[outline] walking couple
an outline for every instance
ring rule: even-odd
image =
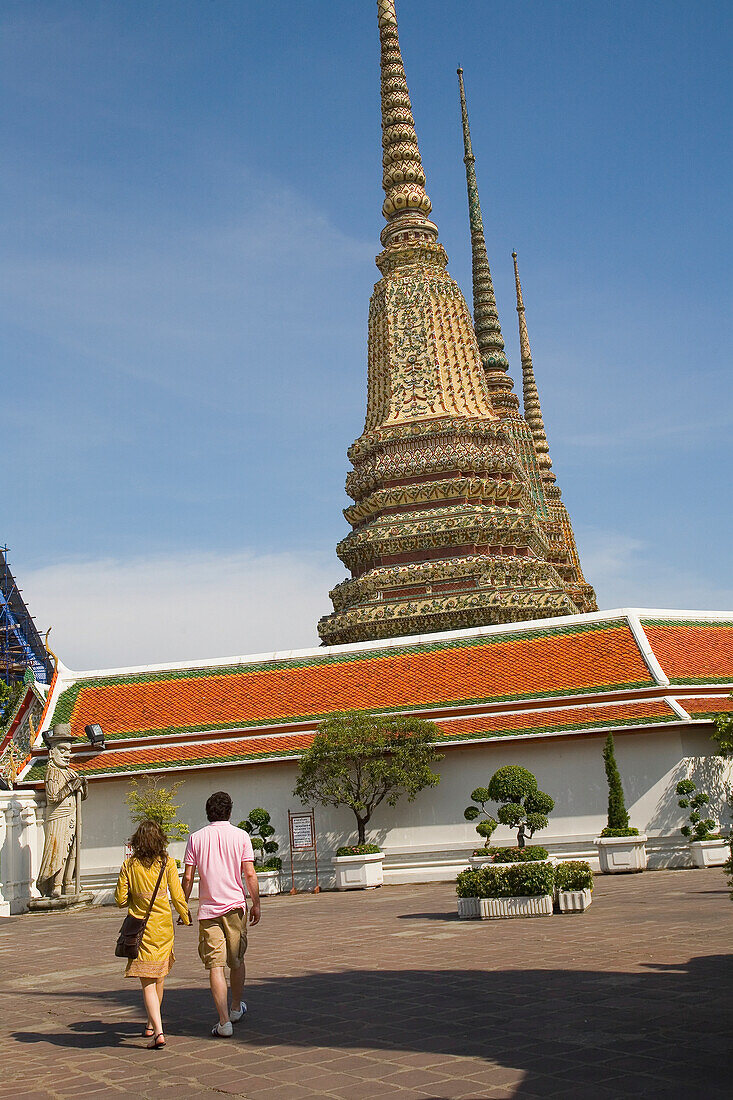
[[[245,975],[244,957],[247,947],[247,892],[250,896],[249,925],[256,925],[260,919],[260,903],[253,848],[248,833],[230,824],[232,801],[228,793],[220,791],[210,795],[205,806],[209,824],[189,837],[184,858],[184,876],[179,883],[175,862],[167,853],[167,839],[157,822],[144,821],[131,839],[132,855],[122,864],[115,895],[117,907],[127,907],[130,914],[141,919],[151,909],[137,957],[128,961],[125,976],[140,978],[147,1023],[142,1035],[151,1039],[149,1050],[166,1046],[161,1014],[165,978],[174,963],[174,932],[168,893],[179,915],[178,924],[192,924],[188,903],[197,870],[199,877],[199,955],[209,975],[211,991],[219,1018],[211,1033],[216,1038],[232,1037],[232,1024],[242,1019],[247,1007],[242,998]],[[231,1003],[229,1007],[225,966],[230,968]]]

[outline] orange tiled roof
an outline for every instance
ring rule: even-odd
[[[726,714],[733,713],[733,699],[729,696],[719,696],[709,697],[686,697],[680,700],[681,704],[690,715],[697,718],[714,716],[718,714]]]
[[[106,750],[92,757],[75,759],[74,768],[88,776],[211,766],[299,756],[312,741],[314,731],[293,734],[239,737],[231,736],[207,742],[161,743],[147,747]],[[438,723],[441,739],[451,742],[494,739],[515,734],[535,735],[607,728],[626,728],[637,725],[651,725],[680,720],[674,710],[661,699],[615,704],[537,709],[521,713],[477,715],[466,718],[445,720]],[[28,781],[41,779],[43,766],[37,764],[27,777]]]
[[[612,705],[582,706],[527,711],[522,713],[478,715],[444,722],[440,724],[442,736],[458,739],[462,737],[473,737],[481,733],[499,735],[529,732],[560,732],[564,730],[602,728],[606,726],[626,726],[663,721],[679,721],[679,717],[669,705],[661,700],[649,700]]]
[[[661,621],[643,619],[642,623],[645,633],[660,664],[672,683],[684,684],[705,683],[733,683],[733,624],[729,622],[695,622]]]
[[[83,740],[85,724],[99,722],[110,747],[94,756],[75,749],[75,766],[90,777],[297,757],[310,742],[319,719],[342,711],[415,712],[438,719],[442,740],[453,742],[639,726],[686,720],[660,696],[674,693],[650,671],[636,637],[643,641],[632,612],[621,612],[608,617],[578,616],[562,621],[417,639],[308,652],[300,655],[247,660],[189,668],[167,668],[65,677],[49,702],[53,715],[43,725],[71,720],[73,734]],[[658,665],[673,683],[717,685],[733,680],[733,620],[717,622],[667,618],[649,612],[641,620]],[[722,693],[714,699],[697,696],[679,700],[694,719],[709,719],[713,713],[733,710],[733,702]],[[22,782],[38,782],[43,776],[45,752],[37,749]]]
[[[509,699],[537,698],[634,688],[654,683],[626,621],[613,620],[522,633],[476,636],[449,642],[435,642],[293,660],[278,660],[246,666],[81,680],[59,697],[52,722],[70,721],[74,735],[83,737],[86,723],[100,723],[108,739],[165,735],[206,730],[224,730],[318,720],[327,715],[346,710],[393,711],[417,708],[427,710]]]

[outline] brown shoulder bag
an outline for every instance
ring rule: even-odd
[[[164,859],[162,867],[145,916],[142,920],[128,913],[123,922],[118,937],[115,950],[115,956],[120,957],[134,959],[138,957],[141,944],[157,893],[167,866],[167,859]]]

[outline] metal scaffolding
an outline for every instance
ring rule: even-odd
[[[0,546],[0,678],[9,683],[21,680],[29,667],[38,683],[49,683],[52,670],[48,655],[34,621],[27,608],[7,562],[8,546]]]

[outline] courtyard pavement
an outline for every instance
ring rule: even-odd
[[[730,1097],[732,1064],[733,908],[720,870],[693,870],[597,878],[593,906],[585,913],[530,920],[458,922],[453,884],[387,887],[376,891],[264,898],[262,923],[249,934],[247,1015],[228,1042],[207,1037],[215,1019],[196,950],[195,929],[177,929],[177,962],[168,981],[164,1011],[169,1046],[161,1052],[148,1052],[142,1039],[139,982],[122,979],[123,962],[112,955],[121,913],[110,908],[65,915],[26,915],[0,921],[2,1019],[0,1096],[36,1100],[78,1097],[203,1098],[242,1097],[254,1100],[417,1098],[590,1097]]]

